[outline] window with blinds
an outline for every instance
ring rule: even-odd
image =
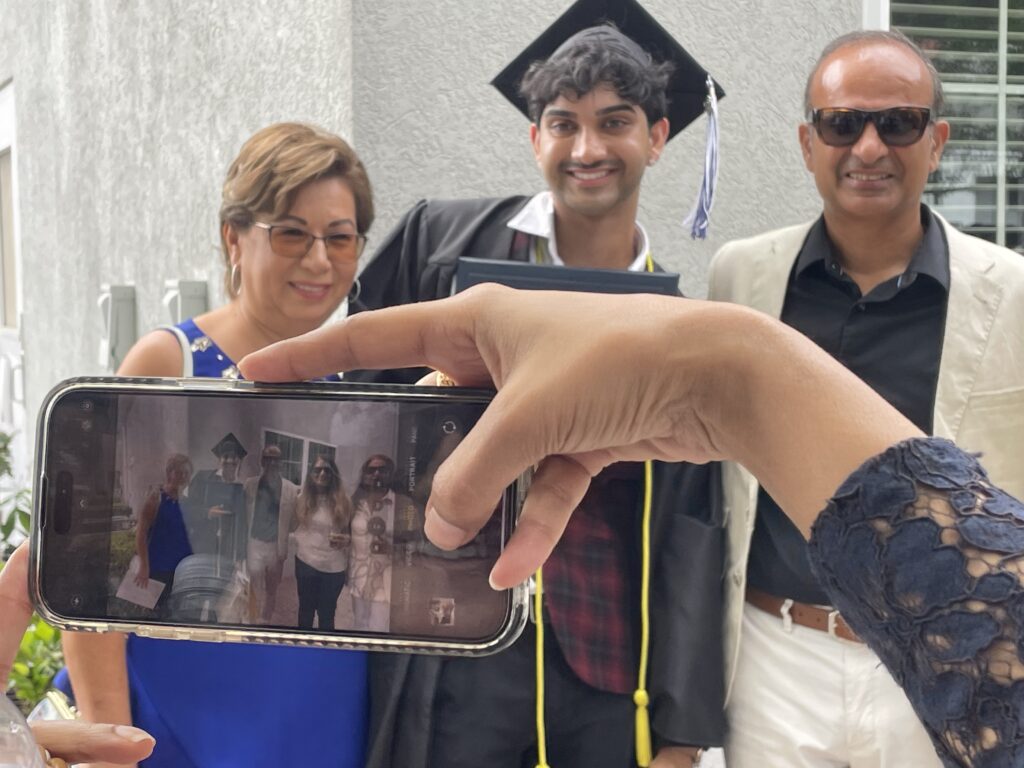
[[[961,230],[1024,253],[1024,0],[895,0],[891,4],[891,26],[904,32],[930,55],[943,81],[947,103],[943,116],[951,125],[951,133],[940,168],[932,177],[926,191],[926,200]]]
[[[308,475],[317,459],[323,457],[332,460],[336,460],[336,447],[310,440],[308,444],[305,475]]]
[[[13,201],[12,154],[9,148],[0,152],[0,285],[2,285],[2,312],[0,312],[0,324],[6,327],[17,328],[16,296],[16,282],[13,221],[14,217]]]
[[[263,444],[267,446],[272,445],[278,446],[282,453],[280,471],[283,477],[296,484],[301,486],[306,476],[317,458],[323,456],[335,460],[337,450],[335,446],[322,443],[313,439],[268,429],[264,429],[263,434]]]
[[[263,445],[268,446],[277,445],[281,451],[280,472],[283,477],[297,485],[301,485],[303,480],[303,472],[305,448],[306,441],[300,437],[267,429],[264,433]]]

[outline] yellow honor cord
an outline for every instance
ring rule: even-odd
[[[641,618],[641,636],[638,686],[632,697],[636,706],[635,735],[636,757],[638,767],[645,768],[650,765],[652,758],[652,743],[649,714],[649,697],[646,687],[650,634],[649,602],[650,598],[650,567],[651,561],[650,532],[653,489],[653,463],[649,460],[644,463],[644,496],[642,521],[641,598],[640,608]]]
[[[644,493],[641,540],[642,555],[641,564],[641,601],[640,605],[641,627],[640,657],[638,675],[638,686],[633,695],[633,699],[636,706],[635,725],[635,740],[636,760],[639,768],[648,768],[653,758],[653,754],[649,710],[649,697],[646,687],[650,634],[649,602],[650,598],[650,545],[651,537],[650,533],[653,490],[653,463],[649,460],[644,463]],[[646,255],[646,272],[654,272],[654,263],[649,251]]]
[[[536,768],[551,768],[547,762],[544,696],[544,630],[542,614],[543,587],[542,568],[538,568],[535,574],[535,593],[533,597],[536,627],[536,716],[538,761]]]
[[[652,743],[649,714],[649,698],[646,686],[650,631],[649,611],[650,583],[650,530],[653,488],[653,463],[646,460],[642,522],[641,598],[641,639],[638,686],[633,695],[633,700],[636,705],[635,728],[635,746],[638,768],[647,768],[652,760]],[[533,602],[536,625],[535,652],[537,753],[539,757],[535,768],[551,768],[547,762],[544,693],[544,659],[543,590],[542,567],[535,572],[535,591]],[[649,251],[645,256],[645,268],[647,272],[654,272],[654,263]],[[543,263],[543,256],[538,238],[534,251],[537,263]]]

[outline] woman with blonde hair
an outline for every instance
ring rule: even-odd
[[[295,511],[296,528],[294,535],[296,544],[295,569],[298,597],[298,627],[312,628],[316,616],[319,629],[333,629],[338,599],[345,584],[349,559],[350,529],[353,513],[352,503],[344,489],[338,468],[333,458],[322,454],[316,458],[306,477]]]
[[[227,304],[173,327],[149,332],[129,352],[117,373],[130,376],[198,376],[239,378],[236,360],[267,345],[317,328],[329,318],[349,293],[374,212],[370,183],[362,163],[344,140],[319,128],[295,123],[281,123],[264,128],[249,139],[230,166],[223,187],[220,225]],[[78,708],[89,721],[137,724],[157,737],[157,747],[144,768],[220,768],[224,766],[281,766],[324,765],[351,768],[362,765],[365,739],[366,662],[364,654],[323,649],[167,641],[131,636],[67,634],[64,644]]]

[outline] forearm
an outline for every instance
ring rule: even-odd
[[[148,570],[149,565],[148,546],[150,529],[156,519],[157,501],[152,497],[147,500],[142,509],[136,529],[136,553],[142,566]]]
[[[724,457],[737,461],[750,470],[806,536],[819,512],[846,477],[869,458],[902,440],[921,435],[918,429],[868,387],[805,337],[761,314],[733,306],[713,305],[708,348],[696,370],[707,372],[695,393],[710,439]]]
[[[1024,744],[1024,736],[1016,726],[1021,708],[1019,688],[1024,659],[1019,640],[1024,633],[1021,537],[1024,504],[992,486],[977,459],[938,437],[900,443],[865,463],[852,474],[817,521],[807,550],[812,568],[833,604],[855,632],[873,649],[901,686],[934,740],[945,765],[1000,766],[1016,764]]]
[[[136,539],[136,556],[138,557],[139,561],[140,570],[144,569],[148,572],[149,563],[148,552],[148,547],[142,535],[138,535]]]
[[[95,722],[131,724],[131,716],[124,636],[119,634],[105,634],[66,632],[62,636],[65,659],[71,679],[77,707],[85,719]]]

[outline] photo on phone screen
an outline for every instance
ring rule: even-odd
[[[221,627],[250,630],[487,643],[507,631],[515,612],[512,593],[491,591],[486,580],[512,524],[514,494],[511,489],[476,539],[453,552],[438,550],[423,535],[424,510],[435,471],[484,411],[488,394],[424,397],[352,387],[317,390],[315,395],[290,394],[280,389],[188,392],[164,386],[73,385],[50,400],[41,424],[35,571],[38,599],[56,618],[161,627]]]

